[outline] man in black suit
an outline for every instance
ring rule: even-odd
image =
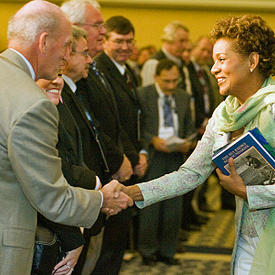
[[[107,32],[104,44],[104,52],[97,57],[96,60],[98,69],[103,73],[107,80],[113,93],[114,99],[116,103],[120,122],[123,130],[127,135],[131,145],[137,157],[134,161],[129,157],[132,163],[134,174],[137,176],[143,176],[147,165],[147,161],[146,152],[140,138],[140,116],[141,112],[136,92],[137,81],[132,71],[126,64],[126,62],[131,54],[134,44],[134,28],[129,20],[121,16],[114,16],[107,20],[105,25]],[[92,274],[118,274],[121,264],[124,251],[126,247],[128,234],[129,223],[131,219],[131,213],[125,211],[115,218],[111,218],[106,222],[103,240],[102,252],[94,271]],[[132,176],[131,183],[135,182],[136,179]],[[112,260],[112,265],[109,264]]]
[[[120,169],[112,177],[126,184],[130,184],[132,180],[128,180],[133,173],[134,168],[139,166],[139,153],[129,138],[127,133],[122,127],[120,122],[118,109],[115,97],[112,88],[104,74],[99,71],[94,61],[90,66],[87,78],[83,78],[77,82],[77,91],[83,100],[81,101],[89,111],[96,119],[100,124],[100,128],[110,139],[111,144],[109,147],[113,146],[114,150],[120,152],[121,160],[116,161],[120,164],[123,159]],[[73,24],[85,29],[88,33],[88,47],[90,56],[93,57],[103,50],[103,38],[106,33],[99,5],[96,1],[84,1],[72,0],[64,3],[61,7]],[[92,238],[84,268],[85,273],[89,273],[93,270],[94,263],[94,249],[93,241],[97,241],[97,246],[100,246],[100,235]],[[114,220],[125,219],[124,215],[129,216],[128,212],[122,214]],[[107,225],[113,220],[111,219],[107,221]],[[117,232],[121,233],[120,228]]]
[[[68,107],[78,125],[80,131],[83,148],[83,158],[88,167],[94,171],[95,171],[100,180],[103,185],[109,181],[118,170],[120,166],[117,156],[120,156],[120,152],[113,149],[111,139],[101,131],[98,124],[93,115],[83,103],[83,99],[77,92],[76,82],[83,77],[85,78],[88,76],[89,66],[91,64],[92,60],[89,54],[87,43],[87,32],[81,28],[73,26],[73,37],[72,52],[69,60],[64,69],[63,76],[65,83],[62,94],[62,100]],[[75,274],[80,273],[85,260],[91,235],[98,234],[99,230],[93,231],[85,230],[84,234],[86,242],[76,269]]]
[[[163,175],[177,170],[186,158],[186,154],[190,148],[191,142],[187,142],[182,144],[169,147],[168,140],[175,137],[182,138],[187,138],[196,132],[191,118],[190,105],[190,97],[184,90],[177,88],[180,75],[177,65],[173,61],[166,59],[162,59],[157,66],[155,76],[155,83],[141,88],[138,90],[142,112],[142,135],[149,146],[149,164],[144,181],[155,179]],[[138,247],[139,251],[142,255],[144,264],[149,265],[154,264],[155,259],[170,265],[178,264],[178,260],[174,258],[178,242],[178,235],[181,224],[182,208],[182,197],[176,197],[143,209],[139,213],[139,224]]]

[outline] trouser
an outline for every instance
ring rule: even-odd
[[[104,229],[103,239],[101,252],[98,260],[94,269],[91,274],[94,275],[114,275],[118,274],[122,263],[124,252],[126,248],[128,240],[129,226],[132,217],[131,212],[131,208],[122,211],[118,214],[109,218],[106,222]]]
[[[90,275],[93,270],[100,255],[102,245],[103,235],[104,228],[103,228],[100,233],[96,235],[91,237],[89,245],[87,249],[87,254],[83,267],[81,275]]]

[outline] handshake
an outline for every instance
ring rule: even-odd
[[[125,193],[126,187],[118,182],[117,180],[113,180],[108,183],[108,184],[104,185],[100,191],[102,192],[103,196],[103,206],[102,204],[101,212],[102,212],[108,216],[114,215],[118,214],[121,210],[125,209],[128,207],[133,206],[133,199]]]

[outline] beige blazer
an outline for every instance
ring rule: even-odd
[[[96,191],[90,191],[69,186],[61,172],[61,162],[56,149],[57,137],[58,115],[57,109],[48,99],[32,79],[27,65],[19,55],[10,50],[6,50],[0,57],[0,274],[30,275],[33,253],[33,248],[37,217],[37,212],[56,222],[76,226],[91,227],[99,214],[101,199],[100,193]]]

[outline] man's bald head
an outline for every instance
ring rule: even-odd
[[[65,14],[61,11],[59,7],[49,2],[40,0],[36,0],[30,2],[25,5],[10,19],[8,27],[8,39],[10,44],[14,41],[19,41],[25,44],[32,44],[40,33],[45,32],[49,33],[50,35],[57,36],[60,30],[60,26],[68,20]]]
[[[46,1],[36,0],[28,3],[19,10],[12,18],[9,23],[8,32],[9,48],[12,48],[24,55],[31,64],[35,73],[36,79],[42,78],[47,79],[54,79],[65,64],[69,57],[71,49],[70,49],[72,32],[71,23],[59,7]]]

